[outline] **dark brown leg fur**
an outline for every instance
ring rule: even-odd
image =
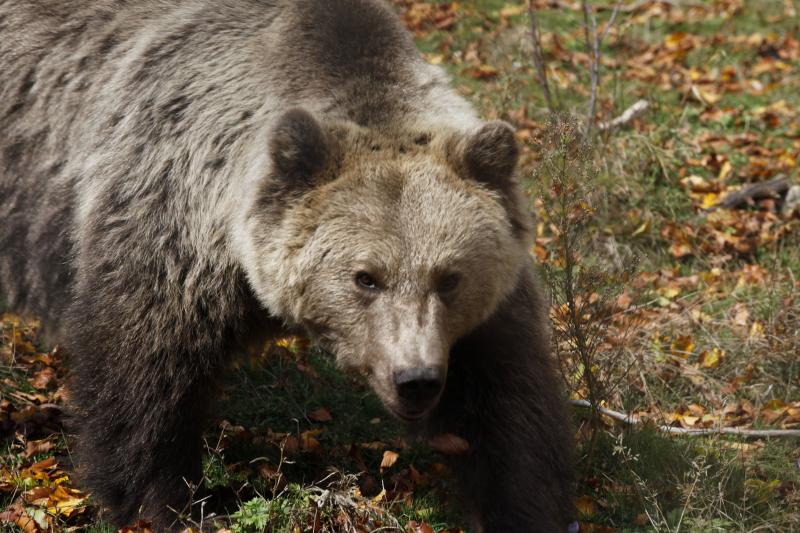
[[[224,328],[224,315],[218,308],[227,291],[213,287],[197,301],[176,305],[175,299],[184,297],[182,287],[160,283],[164,277],[156,261],[130,269],[122,267],[112,272],[102,272],[92,267],[103,262],[95,262],[84,271],[96,274],[79,283],[76,297],[68,312],[67,329],[69,342],[67,348],[72,367],[71,398],[75,408],[72,420],[77,437],[79,475],[97,500],[111,510],[113,523],[124,526],[141,518],[154,521],[155,529],[161,531],[174,523],[177,512],[186,510],[191,497],[186,482],[199,483],[201,476],[202,432],[209,399],[214,389],[214,378],[221,371],[223,350],[232,334]]]
[[[463,491],[464,508],[475,513],[475,531],[496,532],[555,533],[566,530],[573,517],[572,431],[557,377],[552,367],[543,314],[548,307],[540,299],[532,273],[525,271],[516,290],[490,320],[454,347],[445,395],[430,428],[437,432],[452,432],[469,440],[470,451],[456,460],[453,466]]]
[[[74,340],[69,351],[74,361],[72,397],[77,408],[73,422],[77,429],[80,475],[102,505],[111,509],[113,522],[118,525],[130,524],[140,517],[152,520],[159,530],[170,525],[176,517],[175,511],[184,511],[191,497],[186,482],[198,483],[201,476],[201,434],[217,356],[213,352],[193,353],[176,344],[172,353],[164,351],[141,353],[124,341],[125,331],[108,331],[92,325],[90,314],[84,326],[70,332]],[[139,365],[151,366],[146,372],[138,369]]]

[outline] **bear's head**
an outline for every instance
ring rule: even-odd
[[[248,277],[259,298],[271,313],[306,329],[336,355],[339,365],[362,373],[391,412],[407,421],[423,417],[436,405],[445,384],[450,350],[455,342],[486,320],[513,288],[528,257],[530,226],[513,174],[519,152],[511,128],[503,122],[488,122],[467,133],[418,131],[405,135],[382,135],[351,124],[323,124],[305,110],[289,110],[269,133],[269,171],[261,177],[245,219],[245,263]]]

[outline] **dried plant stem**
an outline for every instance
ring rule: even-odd
[[[590,138],[595,119],[597,100],[597,93],[599,81],[600,46],[610,30],[615,21],[621,5],[621,0],[617,0],[605,28],[599,34],[597,27],[597,19],[590,5],[588,0],[582,0],[582,7],[584,18],[584,31],[586,48],[589,54],[590,92],[590,96],[585,134],[586,139]]]
[[[626,124],[645,111],[650,108],[650,103],[646,100],[640,99],[626,109],[617,117],[609,121],[599,123],[597,126],[599,131],[607,131]]]
[[[596,18],[589,5],[588,0],[583,0],[582,3],[584,18],[584,27],[585,43],[589,54],[590,92],[590,96],[585,134],[586,139],[590,138],[595,117],[599,68],[599,37],[597,34],[597,23]]]
[[[539,23],[533,3],[533,0],[528,0],[528,10],[531,29],[531,38],[533,59],[539,81],[548,109],[552,114],[555,110],[551,94],[541,44],[541,35]]]
[[[800,429],[749,429],[725,427],[711,428],[681,428],[662,425],[654,426],[660,431],[671,434],[699,436],[710,435],[731,435],[749,438],[782,437],[800,438]],[[620,412],[596,405],[590,401],[578,399],[579,400],[569,400],[571,404],[578,407],[587,408],[597,411],[614,419],[630,425],[640,425],[646,423],[636,416]]]

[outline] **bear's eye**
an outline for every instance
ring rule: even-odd
[[[445,293],[453,291],[458,285],[460,281],[460,275],[455,273],[451,273],[442,277],[438,284],[437,288],[439,292]]]
[[[373,277],[365,272],[361,271],[356,274],[355,280],[357,285],[363,289],[372,290],[377,290],[379,287],[377,283]]]

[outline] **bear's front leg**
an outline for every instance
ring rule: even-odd
[[[97,285],[79,295],[69,313],[69,340],[67,350],[72,360],[71,400],[74,404],[73,426],[77,433],[78,472],[84,483],[101,505],[109,509],[114,523],[121,526],[143,519],[151,521],[156,531],[168,530],[189,506],[191,499],[190,485],[201,481],[202,432],[214,376],[219,370],[219,341],[207,328],[210,323],[207,309],[197,308],[195,317],[177,314],[160,293],[130,287],[125,297],[110,298],[107,288]]]
[[[455,458],[453,468],[462,488],[463,508],[473,514],[474,530],[486,533],[504,532],[549,533],[567,532],[573,519],[573,436],[565,403],[550,357],[549,340],[545,324],[547,307],[540,297],[532,271],[524,271],[516,289],[491,318],[453,348],[444,396],[431,421],[430,432],[451,432],[464,438],[471,444],[468,452]]]

